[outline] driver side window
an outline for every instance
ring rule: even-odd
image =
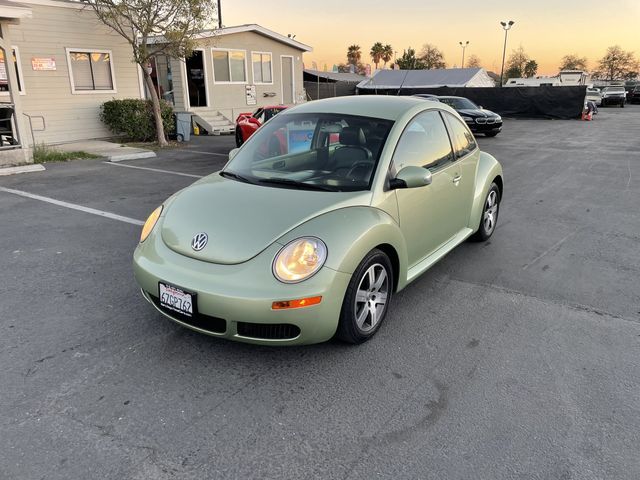
[[[436,169],[452,161],[453,156],[448,134],[440,114],[437,110],[422,112],[414,118],[407,126],[401,136],[393,156],[393,165],[396,172],[407,166],[415,166]]]

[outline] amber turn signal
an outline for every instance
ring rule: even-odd
[[[282,301],[277,301],[272,303],[272,309],[275,310],[289,309],[302,308],[318,304],[322,301],[322,296],[318,296],[316,297],[311,297],[302,299]]]
[[[144,242],[151,232],[156,224],[161,214],[163,208],[164,207],[160,206],[154,210],[148,218],[144,224],[141,234],[140,238],[140,242]]]

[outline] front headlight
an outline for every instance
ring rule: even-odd
[[[152,212],[145,222],[141,232],[140,241],[141,243],[145,241],[153,229],[157,222],[162,212],[163,206],[161,205]]]
[[[495,119],[495,122],[501,122],[502,120],[501,116],[497,116]]]
[[[464,116],[462,116],[462,119],[467,123],[474,123],[474,119],[470,117]]]
[[[310,277],[319,271],[326,260],[327,254],[327,248],[323,241],[314,237],[301,237],[289,243],[280,250],[276,256],[273,263],[273,275],[280,281],[284,283],[298,283]]]

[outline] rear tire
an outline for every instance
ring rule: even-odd
[[[235,134],[236,146],[239,148],[244,142],[241,130],[237,129],[236,130]]]
[[[360,344],[371,338],[379,329],[386,315],[392,297],[394,281],[392,265],[387,255],[380,250],[374,249],[366,255],[354,272],[347,288],[343,302],[336,337],[345,342],[353,344]]]
[[[477,231],[471,238],[471,240],[479,242],[488,240],[491,237],[495,230],[499,212],[500,202],[500,190],[496,183],[492,183],[485,200],[479,226]]]

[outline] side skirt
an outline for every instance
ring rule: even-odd
[[[470,228],[464,228],[450,240],[445,243],[431,254],[407,270],[407,283],[408,284],[414,280],[445,256],[452,250],[473,234],[473,230]]]

